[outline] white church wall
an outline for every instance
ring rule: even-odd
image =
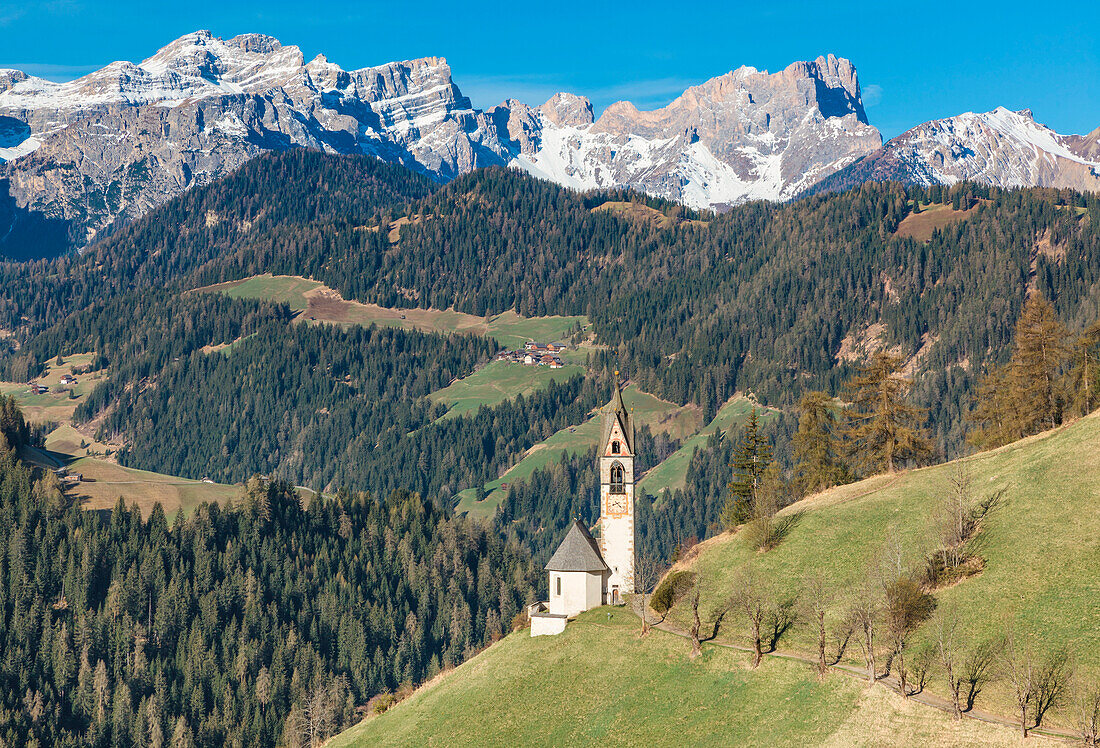
[[[549,607],[550,613],[571,617],[601,604],[602,580],[601,574],[578,571],[570,572],[550,572],[550,594]]]
[[[586,573],[586,588],[585,611],[599,606],[603,604],[603,599],[605,583],[605,574]]]

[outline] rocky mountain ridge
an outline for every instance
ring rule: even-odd
[[[0,254],[38,257],[92,242],[116,221],[133,218],[195,184],[208,183],[265,150],[305,147],[340,153],[365,153],[419,170],[442,182],[484,165],[511,165],[576,188],[631,187],[700,207],[719,208],[753,198],[781,199],[879,147],[881,139],[864,114],[854,65],[832,56],[793,65],[774,75],[745,67],[697,86],[663,109],[644,113],[625,101],[612,106],[596,121],[589,100],[562,92],[537,108],[511,99],[487,111],[475,109],[454,83],[446,59],[425,58],[348,71],[320,56],[306,62],[300,49],[256,33],[223,40],[204,30],[178,38],[141,63],[117,62],[77,80],[57,84],[10,69],[0,73],[0,169]]]
[[[1000,187],[1045,187],[1068,188],[1084,191],[1100,191],[1100,128],[1086,136],[1062,135],[1036,121],[1031,110],[1013,111],[999,107],[991,112],[979,113],[968,112],[954,117],[924,123],[887,142],[881,149],[825,178],[809,191],[816,192],[846,189],[866,181],[897,181],[925,186],[954,184],[962,180]]]
[[[597,118],[586,97],[560,92],[538,107],[512,99],[484,111],[475,108],[454,82],[446,60],[436,56],[347,71],[320,55],[307,62],[300,49],[259,33],[222,39],[202,30],[173,41],[140,63],[116,62],[77,80],[57,84],[14,70],[0,70],[0,255],[18,258],[49,256],[87,245],[110,230],[195,185],[209,183],[263,151],[303,147],[331,152],[367,154],[415,169],[442,183],[478,167],[507,165],[575,189],[631,188],[696,207],[720,210],[751,199],[781,200],[875,180],[949,184],[966,179],[1002,186],[1034,185],[1100,189],[1100,129],[1086,136],[1063,136],[1035,122],[1028,112],[969,113],[920,125],[886,144],[868,120],[855,67],[850,61],[830,55],[792,64],[775,74],[745,66],[690,88],[665,107],[643,112],[627,101],[612,104]]]
[[[880,146],[880,133],[868,123],[854,66],[847,60],[830,55],[811,62],[796,62],[775,75],[746,66],[691,88],[664,108],[642,112],[629,102],[612,103],[595,122],[587,99],[560,93],[536,110],[515,102],[506,102],[509,132],[519,148],[514,163],[533,174],[579,189],[629,186],[699,208],[723,208],[753,199],[784,200]]]

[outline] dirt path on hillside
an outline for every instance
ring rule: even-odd
[[[972,709],[963,713],[964,718],[1012,728],[1019,732],[1019,725],[1017,721],[978,709]],[[954,710],[949,700],[927,691],[909,695],[909,700],[931,707],[950,714]],[[648,609],[645,617],[652,627],[690,640],[690,633]],[[817,658],[802,653],[779,650],[765,653],[764,657],[772,657],[805,663],[813,668],[817,667]],[[1077,743],[1080,739],[1074,732],[1045,728],[1029,730],[1029,735],[1037,735]],[[866,683],[867,679],[867,669],[848,665],[838,664],[830,666],[829,670]],[[749,647],[711,638],[701,640],[701,644],[717,646],[748,653],[753,650]],[[876,682],[900,694],[900,681],[894,675],[878,676]],[[642,617],[640,598],[634,594],[628,607],[635,616]]]

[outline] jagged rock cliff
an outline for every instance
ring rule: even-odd
[[[698,207],[722,207],[753,199],[785,199],[881,146],[881,136],[867,121],[854,65],[831,55],[811,62],[796,62],[775,75],[746,66],[689,89],[669,105],[654,111],[640,111],[627,101],[613,104],[593,123],[588,101],[560,93],[537,110],[519,109],[508,102],[514,120],[534,123],[525,139],[512,138],[521,147],[515,162],[535,174],[578,188],[629,186]]]
[[[121,61],[70,83],[52,83],[14,71],[0,71],[0,159],[7,161],[0,176],[0,225],[0,237],[20,236],[27,242],[34,232],[18,231],[20,222],[64,222],[70,242],[78,246],[93,240],[116,219],[134,217],[193,185],[210,182],[264,150],[307,147],[342,153],[367,153],[448,179],[478,166],[507,163],[508,157],[488,116],[474,109],[453,83],[445,59],[427,58],[347,72],[320,56],[306,64],[299,49],[258,34],[222,40],[202,30],[175,41],[138,65]],[[29,247],[21,254],[44,254],[67,247]]]
[[[508,164],[577,188],[629,186],[700,207],[722,207],[753,198],[782,199],[877,148],[881,139],[864,115],[854,66],[833,56],[794,64],[775,75],[745,67],[692,88],[666,108],[644,113],[625,101],[611,106],[595,122],[589,100],[563,92],[536,109],[512,99],[486,112],[475,109],[454,83],[444,58],[426,58],[348,71],[320,56],[306,63],[300,50],[264,35],[244,35],[224,40],[202,30],[176,40],[139,64],[120,61],[72,82],[53,83],[12,70],[0,71],[0,162],[0,254],[37,257],[92,242],[116,221],[135,217],[193,185],[210,182],[264,150],[306,147],[341,153],[365,153],[414,168],[444,182],[477,167]]]

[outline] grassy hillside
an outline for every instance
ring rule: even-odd
[[[956,724],[943,712],[907,703],[879,688],[869,694],[857,681],[839,674],[818,681],[802,664],[770,659],[756,672],[745,667],[745,655],[722,647],[705,647],[703,656],[692,661],[687,641],[659,630],[640,640],[637,619],[626,610],[602,608],[583,615],[560,636],[531,638],[526,630],[511,635],[453,671],[442,675],[384,714],[370,718],[329,742],[328,746],[391,746],[621,745],[644,746],[723,745],[794,746],[811,745],[1020,745],[1011,729],[967,720]]]
[[[302,312],[302,320],[349,325],[371,325],[390,326],[427,332],[478,334],[493,338],[503,347],[520,348],[528,341],[559,342],[567,339],[574,328],[588,326],[588,320],[582,316],[523,317],[512,311],[481,317],[449,309],[393,308],[344,299],[338,292],[315,280],[299,276],[264,274],[198,288],[193,292],[219,292],[237,299],[254,299],[287,304],[292,310]]]
[[[523,458],[498,478],[485,484],[486,498],[478,503],[472,488],[458,493],[457,511],[470,512],[475,516],[491,517],[507,494],[502,485],[526,480],[535,471],[561,459],[562,453],[573,455],[596,446],[601,434],[602,414],[597,412],[584,422],[560,430],[527,451]],[[698,409],[688,406],[677,406],[638,389],[635,385],[628,385],[623,392],[624,403],[633,410],[636,423],[648,425],[653,432],[665,432],[677,439],[687,439],[700,428]]]
[[[555,369],[545,366],[531,366],[499,361],[495,361],[430,396],[433,401],[451,406],[444,418],[452,418],[476,411],[483,405],[491,407],[520,394],[528,395],[552,381],[560,382],[585,371],[582,366],[570,365]]]
[[[995,639],[1011,627],[1018,639],[1031,643],[1039,657],[1063,645],[1072,651],[1082,674],[1100,674],[1100,576],[1097,572],[1100,548],[1100,412],[1068,426],[960,461],[971,477],[977,498],[1005,490],[1003,502],[987,519],[976,546],[985,568],[975,575],[933,593],[938,606],[957,609],[966,640],[972,644]],[[939,503],[952,491],[951,480],[959,468],[955,463],[892,475],[884,475],[824,492],[786,510],[806,512],[780,547],[762,555],[748,546],[741,534],[720,536],[702,545],[691,567],[698,574],[704,617],[713,621],[724,610],[738,572],[751,564],[757,577],[769,579],[779,597],[797,594],[809,572],[822,571],[836,594],[830,617],[831,626],[845,614],[850,591],[858,588],[887,557],[895,559],[900,548],[902,565],[918,565],[931,549],[929,522]],[[1004,713],[1010,712],[1006,683],[995,683],[982,694],[977,706]],[[746,625],[729,614],[720,625],[718,638],[737,640],[746,633]],[[781,641],[780,648],[811,651],[810,632],[796,629]],[[915,648],[932,643],[933,625],[926,622],[911,639]],[[673,618],[683,624],[689,612],[674,608]],[[854,662],[862,656],[854,644],[847,652]],[[930,688],[944,694],[944,686],[934,680]]]
[[[532,639],[520,631],[431,683],[383,715],[370,718],[336,739],[332,745],[590,744],[653,745],[714,744],[777,745],[1022,745],[1014,729],[969,719],[956,723],[945,713],[838,672],[820,682],[803,663],[768,657],[757,672],[747,668],[748,655],[719,645],[743,643],[747,626],[727,604],[737,575],[750,565],[758,578],[767,580],[777,599],[797,594],[809,572],[826,573],[835,594],[829,617],[830,628],[845,616],[850,593],[900,547],[902,564],[919,564],[929,550],[929,520],[960,469],[958,463],[873,478],[816,495],[785,511],[805,513],[779,547],[763,555],[747,546],[743,533],[719,536],[703,544],[686,566],[698,575],[705,631],[718,630],[698,661],[688,659],[688,642],[664,631],[639,640],[636,618],[624,609],[599,609],[583,615],[559,637]],[[1060,429],[962,460],[979,498],[1004,489],[1003,503],[988,516],[977,546],[985,567],[977,574],[933,593],[939,606],[957,608],[967,644],[998,638],[1010,624],[1018,639],[1034,646],[1037,661],[1058,646],[1070,647],[1082,677],[1100,674],[1100,576],[1095,571],[1100,552],[1100,417],[1100,412]],[[976,707],[1011,719],[1007,684],[1002,678],[983,688]],[[780,651],[812,651],[811,632],[796,626],[780,640]],[[1048,712],[1043,726],[1071,728],[1074,718],[1067,709]],[[925,623],[912,638],[913,649],[931,644],[932,623]],[[927,687],[930,697],[946,693],[939,674],[934,672]],[[684,624],[689,611],[678,605],[669,621]],[[845,659],[857,663],[861,655],[853,641]],[[1033,745],[1047,740],[1032,734]]]

